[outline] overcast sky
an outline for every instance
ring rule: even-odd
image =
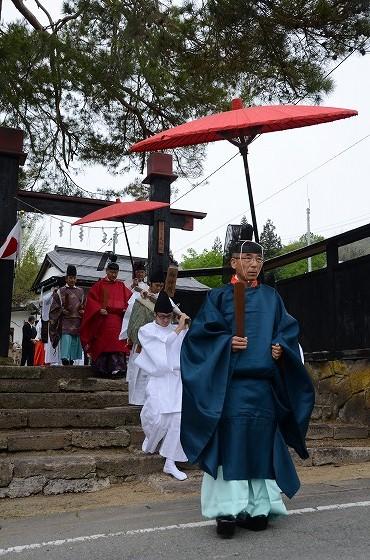
[[[310,200],[311,212],[311,231],[329,237],[370,222],[370,194],[369,181],[370,159],[370,57],[353,55],[332,74],[336,86],[332,94],[326,97],[322,104],[326,106],[356,109],[360,115],[349,119],[298,129],[261,135],[250,147],[249,162],[259,231],[269,217],[273,222],[284,244],[296,239],[306,231],[307,196]],[[190,247],[200,250],[211,247],[217,235],[223,240],[227,223],[239,223],[244,213],[250,221],[248,200],[241,157],[237,156],[205,184],[197,188],[173,206],[177,208],[207,212],[207,217],[201,221],[195,220],[193,232],[172,231],[171,246],[177,260]],[[67,223],[60,238],[58,220],[46,218],[45,222],[47,231],[51,234],[50,245],[70,246],[102,251],[102,233],[100,229],[86,229],[83,244],[79,240],[77,227],[70,230]],[[82,187],[94,192],[98,187],[111,186],[122,187],[129,182],[128,176],[112,177],[102,167],[88,168],[76,178]],[[204,172],[205,177],[234,154],[237,149],[225,141],[221,141],[208,146]],[[129,234],[133,253],[138,256],[146,256],[147,246],[147,227],[139,226],[132,229]],[[19,16],[9,0],[3,0],[2,18],[7,21]],[[267,198],[343,151],[344,153],[265,202]],[[58,15],[59,0],[44,0],[44,4],[54,16]],[[178,180],[175,184],[179,190],[178,196],[192,187],[186,180]],[[117,249],[121,253],[127,253],[122,235],[120,234]],[[24,3],[33,9],[35,5],[34,0],[28,0]],[[43,20],[41,12],[36,8],[38,17]],[[107,230],[109,239],[113,230]],[[107,245],[103,249],[112,248]]]

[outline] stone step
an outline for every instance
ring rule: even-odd
[[[96,409],[118,406],[124,406],[128,404],[128,393],[121,391],[99,391],[94,392],[72,393],[67,392],[63,393],[26,393],[22,392],[14,393],[0,393],[0,408],[16,410],[19,409],[39,409],[44,408],[48,409],[61,408],[73,408]]]
[[[163,467],[163,458],[158,455],[148,455],[123,449],[113,450],[107,450],[81,451],[73,453],[60,451],[56,452],[34,452],[20,453],[7,457],[0,457],[0,497],[23,497],[35,494],[55,495],[70,492],[90,492],[106,488],[115,483],[121,483],[136,477],[141,477],[161,472]],[[307,460],[302,466],[339,465],[361,463],[370,461],[370,447],[333,447],[331,448],[311,449],[310,464]],[[179,482],[165,479],[165,485],[163,475],[149,477],[152,486],[161,491],[166,490],[169,484],[180,489]],[[185,491],[191,492],[199,490],[200,472],[190,470],[188,488],[180,487]],[[182,465],[186,470],[188,466]]]
[[[77,409],[62,408],[50,409],[22,409],[14,410],[0,409],[0,430],[9,429],[32,428],[87,428],[110,427],[114,428],[127,425],[139,425],[140,407],[130,406],[124,406],[122,407],[112,407],[101,409],[85,409],[81,408]]]
[[[1,366],[0,371],[0,379],[52,379],[64,377],[79,378],[83,379],[92,376],[92,369],[88,366],[64,366],[44,367],[12,366]]]
[[[0,431],[0,451],[4,455],[10,456],[10,454],[26,451],[37,451],[89,449],[110,448],[120,447],[125,448],[131,446],[137,449],[141,447],[144,436],[140,426],[129,426],[113,429],[72,429],[70,430],[58,428],[52,430],[40,429],[28,429],[22,430]]]
[[[291,449],[292,458],[297,466],[309,467],[327,465],[339,465],[361,463],[370,461],[370,444],[369,440],[357,440],[353,446],[354,441],[346,440],[344,446],[342,442],[335,441],[329,445],[321,440],[320,442],[314,442],[318,445],[313,445],[313,442],[309,442],[308,452],[310,456],[305,460],[300,459],[296,453]]]
[[[307,440],[315,440],[332,438],[336,440],[349,439],[362,439],[370,437],[370,431],[367,426],[333,423],[321,423],[311,422],[307,434]]]
[[[67,376],[64,377],[28,379],[4,379],[0,378],[0,400],[1,398],[1,393],[20,392],[26,393],[63,392],[89,392],[112,391],[127,391],[128,387],[127,382],[122,379],[113,380],[93,377],[79,378],[71,378]]]
[[[20,453],[14,456],[0,459],[0,497],[23,497],[35,494],[55,495],[70,492],[90,492],[106,488],[115,483],[121,482],[162,470],[164,459],[158,455],[147,455],[120,449],[118,450],[104,450],[70,453],[56,452],[56,454],[37,452]]]

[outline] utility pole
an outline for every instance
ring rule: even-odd
[[[307,231],[306,236],[307,246],[311,244],[311,240],[310,223],[310,200],[308,197],[308,206],[306,210],[307,218]],[[308,256],[307,262],[308,268],[308,272],[312,272],[312,258]]]
[[[116,246],[118,239],[118,235],[117,228],[114,228],[113,236],[112,237],[113,245],[112,249],[114,255],[116,252]]]

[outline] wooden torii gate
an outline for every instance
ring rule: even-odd
[[[16,223],[18,210],[74,217],[78,218],[113,203],[112,202],[88,198],[73,197],[30,191],[18,190],[18,178],[19,166],[24,164],[27,155],[23,152],[23,131],[16,129],[0,127],[0,247]],[[204,219],[205,213],[174,209],[167,207],[151,212],[126,217],[124,222],[149,225],[148,246],[148,261],[149,271],[161,266],[165,271],[169,265],[170,229],[174,228],[192,231],[194,219]],[[177,177],[173,172],[171,155],[162,153],[151,153],[148,159],[146,183],[150,185],[150,200],[170,203],[170,187]],[[14,261],[0,260],[0,358],[8,356],[14,271]]]

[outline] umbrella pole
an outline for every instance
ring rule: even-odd
[[[131,251],[127,234],[127,232],[124,221],[122,221],[123,228],[125,237],[128,250],[131,263],[132,267],[132,270],[134,270],[134,265],[133,258],[131,252]]]
[[[259,238],[254,204],[253,197],[251,182],[247,154],[248,156],[248,145],[243,143],[245,145],[239,145],[239,150],[242,156],[243,160],[246,179],[250,206],[253,227],[254,233],[255,242],[259,243]]]

